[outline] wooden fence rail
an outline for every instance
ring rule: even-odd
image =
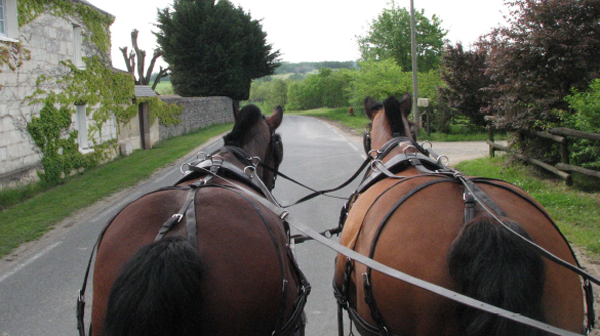
[[[517,158],[540,167],[556,175],[565,181],[566,184],[570,186],[573,184],[571,174],[569,173],[576,172],[595,177],[600,178],[600,172],[572,165],[569,163],[568,137],[581,138],[600,141],[600,134],[596,133],[591,133],[565,128],[552,128],[548,133],[533,131],[527,131],[528,135],[540,137],[554,141],[560,144],[561,148],[561,162],[554,167],[539,160],[527,157],[515,151],[511,150],[510,146],[502,146],[494,141],[494,131],[491,123],[489,126],[489,139],[487,143],[490,149],[490,157],[494,157],[497,150],[507,152],[513,155]],[[486,120],[491,121],[490,119],[486,118]]]

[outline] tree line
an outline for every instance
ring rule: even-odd
[[[438,129],[443,131],[451,119],[459,117],[467,118],[474,127],[485,127],[485,116],[494,115],[498,127],[518,132],[568,126],[598,132],[596,120],[600,119],[599,109],[593,98],[598,96],[600,68],[600,0],[506,0],[509,11],[507,26],[495,28],[472,46],[450,45],[440,17],[428,17],[422,9],[415,12],[420,96],[429,98]],[[184,96],[226,95],[235,100],[247,100],[261,104],[277,104],[292,109],[305,109],[321,107],[360,106],[360,102],[367,94],[381,100],[389,95],[399,95],[411,91],[412,79],[410,75],[410,12],[393,1],[372,21],[365,34],[356,38],[362,58],[350,67],[337,67],[333,64],[282,64],[279,51],[266,42],[266,35],[260,23],[239,7],[226,0],[175,0],[172,7],[159,11],[157,39],[171,72],[171,82],[177,94]],[[544,141],[521,138],[518,144],[522,150],[547,161],[557,160],[557,152]],[[581,157],[586,148],[593,148],[598,153],[598,145],[581,143]],[[597,153],[584,159],[600,167]],[[277,72],[296,73],[290,77],[269,77]]]

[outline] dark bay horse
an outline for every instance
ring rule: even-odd
[[[577,274],[543,257],[533,248],[507,229],[507,227],[570,264],[578,265],[569,245],[540,204],[522,190],[504,181],[465,177],[471,187],[467,188],[455,177],[456,171],[446,174],[435,172],[442,165],[422,153],[424,149],[414,141],[407,118],[411,108],[411,97],[409,93],[400,100],[391,97],[380,104],[367,97],[364,110],[372,121],[370,136],[366,142],[369,155],[378,156],[373,161],[371,175],[367,176],[347,206],[347,216],[340,240],[341,244],[386,265],[415,277],[490,304],[575,333],[582,333],[585,312],[582,282]],[[339,254],[335,266],[334,287],[338,301],[346,309],[361,335],[481,336],[498,335],[547,335],[543,331],[472,308],[382,274]],[[474,195],[483,200],[490,212],[473,199]],[[494,216],[507,226],[501,226]]]
[[[146,195],[126,206],[107,227],[98,246],[93,277],[93,299],[91,332],[92,336],[145,335],[252,335],[261,336],[302,334],[304,325],[302,312],[310,287],[295,262],[288,246],[289,232],[280,218],[253,197],[269,197],[275,182],[275,172],[283,157],[281,139],[275,131],[282,122],[283,112],[279,106],[267,119],[254,104],[239,111],[234,107],[235,124],[232,131],[224,137],[225,146],[211,155],[206,155],[190,166],[190,173],[175,186],[161,189]]]

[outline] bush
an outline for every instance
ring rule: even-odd
[[[345,106],[349,104],[348,90],[352,79],[348,70],[333,71],[328,68],[321,68],[318,74],[309,76],[300,82],[295,82],[289,85],[286,109],[294,110],[304,110],[325,107],[333,108]]]
[[[595,79],[591,84],[588,91],[580,92],[576,90],[572,90],[573,94],[565,98],[569,105],[575,112],[574,114],[563,111],[558,111],[559,118],[562,118],[562,126],[572,128],[586,132],[596,133],[600,133],[600,79]],[[600,142],[591,140],[581,139],[572,140],[572,144],[570,149],[571,155],[570,159],[576,164],[591,169],[600,169]]]

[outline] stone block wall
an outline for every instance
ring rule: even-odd
[[[39,104],[29,105],[25,98],[33,94],[37,87],[36,82],[41,75],[59,79],[68,69],[60,62],[74,59],[74,26],[84,26],[82,20],[76,17],[58,17],[45,12],[31,22],[19,28],[18,40],[24,49],[28,50],[30,54],[30,60],[23,60],[22,65],[14,70],[10,69],[6,64],[0,67],[0,125],[0,188],[33,181],[37,178],[36,170],[40,168],[41,154],[27,131],[27,124],[31,121],[33,116],[38,116],[43,106]],[[90,140],[100,143],[116,137],[117,131],[116,121],[112,120],[103,125],[102,134],[90,134]],[[81,46],[81,55],[86,58],[96,54],[96,47],[84,39]],[[43,89],[58,92],[62,88],[56,83],[46,83]],[[10,41],[0,41],[3,45],[10,46],[16,42]],[[73,122],[72,129],[77,129],[77,125]],[[94,122],[88,117],[88,125]]]
[[[180,124],[176,126],[172,125],[168,127],[161,124],[159,128],[160,140],[189,133],[214,124],[230,123],[234,121],[233,112],[233,101],[227,97],[183,97],[172,95],[174,96],[160,96],[159,98],[164,102],[170,104],[178,104],[183,105],[183,110],[180,116],[181,120]]]

